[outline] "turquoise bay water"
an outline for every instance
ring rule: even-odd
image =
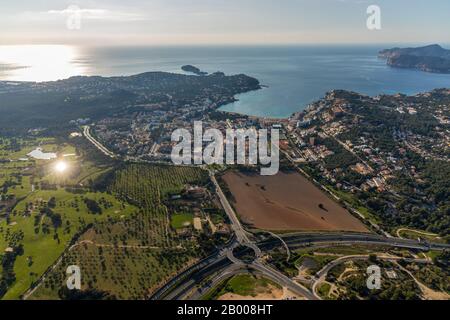
[[[185,64],[192,64],[207,72],[223,71],[228,74],[244,73],[257,78],[267,87],[261,90],[244,94],[238,96],[239,101],[223,107],[224,110],[259,116],[276,117],[286,117],[297,111],[304,109],[309,103],[322,97],[328,91],[334,89],[347,89],[371,95],[400,93],[411,94],[443,87],[450,87],[450,75],[433,74],[410,70],[394,69],[387,66],[384,61],[377,58],[377,52],[392,45],[378,46],[306,46],[290,47],[286,46],[272,47],[133,47],[87,48],[64,46],[50,46],[40,49],[36,46],[22,50],[19,45],[14,47],[16,53],[8,56],[8,48],[0,47],[0,80],[19,80],[42,81],[54,80],[76,75],[129,75],[149,71],[162,71],[182,73],[180,67]],[[48,59],[37,58],[41,49],[45,52]],[[34,55],[28,59],[26,53],[17,55],[20,50],[30,52]],[[22,60],[14,60],[15,56],[20,56]]]

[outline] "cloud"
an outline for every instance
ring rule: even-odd
[[[367,4],[371,2],[372,2],[374,1],[364,0],[338,0],[336,1],[344,3],[359,4]]]
[[[49,20],[56,19],[62,17],[67,17],[75,14],[79,15],[82,19],[93,20],[113,21],[120,22],[135,21],[139,21],[148,20],[145,16],[139,13],[131,12],[108,10],[110,9],[90,8],[81,8],[77,6],[70,6],[65,9],[57,10],[50,10],[43,12],[23,12],[20,16],[25,19],[30,20]]]

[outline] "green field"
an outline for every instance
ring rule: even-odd
[[[205,300],[214,300],[228,293],[230,293],[241,296],[250,296],[254,297],[261,293],[266,293],[272,289],[270,288],[276,288],[280,289],[281,287],[272,281],[262,277],[249,274],[239,274],[241,275],[236,275],[220,284],[217,288],[215,288],[205,296],[202,298]]]
[[[329,263],[334,260],[338,258],[338,256],[332,255],[315,255],[312,253],[308,253],[302,255],[294,262],[297,268],[298,268],[304,263],[306,259],[310,261],[308,262],[314,265],[314,266],[310,268],[308,268],[308,273],[312,275],[313,275]]]
[[[193,215],[188,213],[183,213],[185,214],[173,214],[171,217],[171,224],[172,228],[176,229],[180,229],[191,226],[192,224],[193,219]]]
[[[121,202],[114,197],[105,193],[87,193],[81,196],[75,195],[67,192],[62,189],[58,189],[54,191],[37,191],[27,196],[23,201],[19,202],[9,220],[0,220],[0,249],[4,251],[6,247],[11,246],[15,235],[20,236],[24,251],[23,255],[17,257],[14,268],[17,280],[9,289],[3,299],[15,299],[25,292],[32,283],[55,261],[71,241],[75,234],[88,225],[95,222],[118,218],[122,216],[128,216],[137,209],[132,206]],[[51,210],[61,216],[61,226],[57,228],[53,226],[50,218],[41,212],[52,197],[56,198],[56,206]],[[103,213],[99,215],[91,214],[82,199],[87,198],[106,204],[102,208]],[[25,215],[26,207],[32,204],[36,209],[29,215]]]
[[[4,253],[7,248],[16,249],[11,267],[13,277],[9,277],[1,270],[0,279],[9,279],[6,287],[2,283],[1,296],[5,299],[17,299],[36,281],[51,264],[55,262],[77,233],[89,225],[103,221],[117,220],[121,217],[130,216],[137,208],[105,192],[94,192],[75,184],[81,193],[73,193],[66,190],[66,186],[71,186],[72,181],[83,173],[83,161],[76,156],[77,150],[69,144],[56,145],[54,139],[46,138],[12,139],[0,138],[0,159],[9,159],[0,163],[0,181],[2,200],[9,199],[9,209],[4,207],[0,214],[10,212],[7,218],[0,218],[0,252]],[[18,159],[23,157],[39,145],[45,152],[56,152],[60,155],[70,155],[63,158],[68,164],[67,172],[62,173],[55,173],[54,166],[55,160],[33,160],[23,161]],[[102,214],[94,214],[90,211],[85,203],[87,199],[98,204]]]
[[[322,298],[327,299],[329,298],[329,294],[331,287],[331,285],[330,284],[325,282],[320,285],[318,289],[318,293]]]

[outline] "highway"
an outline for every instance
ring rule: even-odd
[[[210,178],[216,188],[216,192],[219,198],[223,208],[227,215],[230,220],[232,229],[237,238],[237,241],[242,244],[247,244],[251,243],[248,237],[246,232],[242,226],[234,210],[231,206],[223,192],[214,175],[210,170]]]
[[[221,270],[221,271],[211,278],[211,280],[204,284],[203,287],[199,288],[196,290],[192,290],[188,297],[189,300],[199,300],[209,292],[215,288],[219,285],[224,281],[231,278],[236,275],[249,273],[248,271],[237,265],[233,264]]]
[[[202,298],[202,297],[224,281],[236,275],[240,274],[253,273],[262,274],[270,280],[279,285],[287,288],[291,291],[310,300],[316,300],[317,298],[306,288],[270,267],[258,262],[255,262],[243,268],[235,264],[228,266],[219,272],[201,288],[192,292],[189,296],[189,300],[197,300]]]
[[[227,199],[222,190],[215,177],[213,172],[209,171],[210,174],[210,178],[214,185],[218,196],[222,205],[222,206],[231,222],[231,224],[233,231],[236,236],[237,240],[241,245],[246,246],[251,248],[255,251],[256,257],[261,256],[261,251],[259,247],[253,242],[248,238],[247,232],[242,226],[234,210]]]
[[[413,240],[409,240],[394,238],[389,238],[377,235],[369,234],[341,233],[327,233],[317,234],[309,233],[301,234],[289,234],[282,237],[286,244],[292,249],[323,244],[330,245],[350,245],[354,244],[377,245],[419,250],[425,251],[450,249],[450,245],[423,243]],[[236,241],[223,249],[206,258],[174,278],[156,292],[151,298],[156,300],[173,298],[184,299],[186,293],[193,291],[196,287],[207,281],[207,279],[221,273],[234,263],[227,256],[231,247],[236,245]],[[251,268],[260,272],[271,279],[275,279],[277,283],[281,283],[295,292],[310,298],[311,292],[305,292],[301,289],[297,287],[297,283],[291,280],[288,282],[284,275],[268,266],[262,264],[258,260],[248,265],[240,263],[243,268]],[[269,251],[281,245],[279,239],[271,239],[258,242],[257,245],[263,252]],[[211,285],[206,285],[207,289]],[[205,289],[200,289],[203,293]]]
[[[186,291],[186,288],[192,288],[208,276],[210,271],[222,270],[233,263],[226,257],[227,248],[223,249],[223,250],[214,252],[213,254],[206,258],[201,260],[194,265],[188,268],[174,277],[163,286],[156,291],[151,297],[152,300],[160,300],[164,299],[168,300],[169,297],[174,297],[179,296]]]
[[[223,270],[225,270],[231,266],[235,266],[238,268],[240,267],[235,265],[226,257],[220,257],[216,261],[193,273],[189,274],[189,277],[180,282],[176,285],[175,290],[169,291],[167,295],[162,300],[183,300],[188,298],[192,290],[196,289],[199,283],[200,284],[206,285],[206,280],[218,272],[223,273]],[[152,300],[161,300],[159,299],[154,299],[152,296]]]
[[[308,243],[313,244],[323,243],[336,244],[359,244],[382,245],[401,248],[419,250],[425,251],[450,249],[450,244],[430,243],[429,242],[389,237],[373,234],[351,233],[304,233],[306,234],[298,233],[299,234],[284,235],[282,237],[289,247],[303,246]],[[267,241],[258,244],[261,248],[265,248],[275,241]]]
[[[248,236],[246,231],[242,226],[235,212],[228,201],[216,179],[213,173],[210,170],[210,176],[211,180],[215,186],[217,194],[226,213],[229,218],[235,238],[227,247],[200,262],[174,278],[156,292],[151,298],[155,300],[162,299],[178,299],[187,298],[197,286],[206,280],[207,278],[216,274],[216,282],[218,272],[220,280],[225,274],[229,274],[231,276],[240,269],[247,268],[252,268],[263,274],[277,283],[281,283],[292,291],[308,298],[315,299],[314,295],[307,289],[287,277],[280,272],[265,265],[259,259],[262,254],[262,252],[258,245],[251,241]],[[235,256],[233,251],[241,246],[240,254],[245,254],[247,250],[253,250],[255,254],[255,261],[249,264],[245,263]],[[225,269],[231,266],[233,272],[224,272]],[[205,287],[207,288],[211,286],[211,281]],[[202,293],[205,289],[199,288]]]
[[[215,177],[213,172],[209,171],[211,180],[215,186],[217,194],[225,211],[231,222],[233,230],[237,240],[240,245],[248,247],[254,251],[256,259],[252,264],[248,265],[268,277],[272,279],[277,283],[280,283],[289,288],[295,293],[297,293],[308,298],[314,299],[314,295],[307,289],[287,277],[280,272],[265,265],[260,259],[262,252],[258,245],[253,242],[248,238],[246,230],[242,226],[235,212],[222,190]],[[227,255],[230,261],[239,266],[244,264],[235,257],[232,250],[228,250]],[[279,240],[283,241],[280,237]]]
[[[280,272],[258,261],[256,261],[249,266],[253,268],[276,283],[282,286],[287,288],[291,291],[299,295],[304,297],[309,300],[317,300],[314,294],[305,287],[298,283],[294,281]]]
[[[261,259],[263,253],[278,247],[282,244],[287,247],[287,251],[300,247],[305,247],[323,244],[332,245],[349,245],[356,244],[377,245],[419,250],[425,251],[450,249],[450,245],[417,241],[383,236],[374,234],[362,233],[301,233],[287,234],[282,236],[264,240],[257,243],[251,241],[246,230],[242,226],[234,210],[228,201],[216,179],[214,173],[210,171],[210,177],[222,205],[230,221],[235,238],[225,247],[179,274],[172,279],[157,291],[150,299],[154,300],[169,299],[198,299],[221,282],[236,274],[253,270],[309,300],[319,299],[314,293],[266,264]],[[255,253],[255,261],[246,263],[238,258],[248,253],[252,249]],[[234,251],[239,248],[238,252]]]

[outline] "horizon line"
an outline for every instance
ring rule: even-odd
[[[279,46],[277,47],[312,46],[366,46],[389,45],[433,45],[437,44],[442,46],[446,45],[450,46],[450,42],[435,42],[437,41],[424,42],[420,41],[416,42],[401,42],[403,41],[395,42],[390,41],[388,42],[297,42],[275,43],[210,43],[212,44],[204,43],[194,43],[188,44],[184,43],[180,44],[172,43],[131,43],[121,44],[117,43],[105,44],[96,44],[88,43],[84,44],[76,43],[45,42],[39,43],[32,43],[28,42],[18,43],[0,43],[0,46],[72,46],[95,47],[215,47],[272,47]]]

